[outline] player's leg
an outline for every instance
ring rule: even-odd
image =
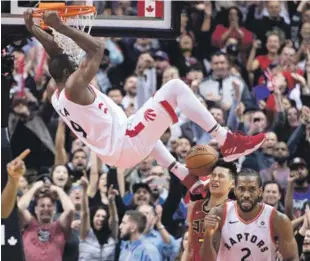
[[[150,154],[160,165],[167,168],[176,176],[180,179],[185,186],[189,189],[192,194],[199,194],[205,185],[195,176],[189,174],[189,170],[183,165],[176,161],[176,160],[173,156],[160,140],[158,140],[154,148]]]
[[[255,136],[245,136],[238,134],[232,134],[223,127],[218,124],[210,113],[201,103],[191,90],[183,81],[175,79],[168,82],[155,94],[154,99],[158,102],[166,101],[174,109],[177,107],[190,119],[198,124],[215,138],[221,147],[221,151],[226,161],[232,161],[242,156],[250,154],[259,148],[265,140],[265,134],[259,134]]]

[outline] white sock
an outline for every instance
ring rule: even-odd
[[[165,146],[160,140],[158,140],[154,148],[150,154],[158,163],[160,165],[167,168],[171,167],[170,171],[181,180],[183,180],[189,173],[188,169],[183,165],[176,161],[176,160]],[[170,166],[173,165],[173,167]],[[172,164],[175,163],[174,165]]]
[[[176,162],[176,164],[169,170],[182,181],[189,173],[188,169],[185,166],[178,162]]]
[[[214,131],[209,132],[212,137],[214,137],[220,146],[224,146],[223,145],[225,142],[227,136],[228,130],[224,127],[223,127],[218,124],[215,127]]]

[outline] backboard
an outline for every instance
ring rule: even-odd
[[[88,1],[69,1],[65,4],[72,4],[76,5],[81,4],[92,5],[96,6],[97,12],[97,16],[93,23],[91,34],[95,36],[130,37],[156,38],[167,39],[174,39],[179,35],[180,21],[180,12],[178,2],[174,1],[152,0],[126,1]],[[22,16],[23,12],[29,8],[34,8],[38,5],[40,1],[17,1],[1,1],[1,13],[2,45],[4,40],[8,42],[8,36],[15,39],[28,34]],[[54,1],[42,1],[40,2],[56,2]],[[66,1],[56,1],[59,2],[66,2]]]

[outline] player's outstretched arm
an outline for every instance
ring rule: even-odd
[[[221,239],[220,223],[223,217],[223,206],[219,206],[219,207],[212,208],[209,213],[205,218],[204,227],[205,231],[204,236],[204,241],[201,247],[200,252],[200,256],[202,261],[216,261]]]
[[[34,24],[33,19],[32,11],[33,10],[29,9],[28,10],[24,12],[24,19],[27,29],[43,46],[47,53],[50,57],[58,55],[62,53],[63,51],[54,40],[53,36],[46,32],[38,26]]]
[[[274,216],[274,223],[273,221],[274,226],[275,236],[277,236],[278,237],[279,249],[284,261],[297,261],[299,260],[297,243],[294,237],[293,228],[290,219],[285,215],[277,211],[275,215]]]
[[[69,92],[69,97],[71,93],[70,88],[74,92],[73,95],[75,94],[77,90],[85,89],[95,76],[99,68],[100,63],[102,59],[104,51],[104,43],[93,37],[81,31],[71,27],[63,23],[59,16],[57,12],[46,12],[43,17],[44,23],[53,28],[60,33],[70,38],[82,49],[86,52],[86,55],[81,62],[77,71],[70,76],[66,84],[66,88]]]

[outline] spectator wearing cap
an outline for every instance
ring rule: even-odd
[[[229,65],[226,53],[221,52],[217,52],[212,55],[211,64],[212,74],[201,83],[199,89],[200,94],[204,97],[207,101],[212,102],[222,107],[225,111],[230,109],[233,103],[233,97],[236,95],[233,86],[234,81],[238,82],[239,88],[241,95],[241,100],[246,106],[252,103],[253,101],[248,89],[244,81],[240,77],[233,75],[229,73]]]
[[[217,25],[212,35],[212,41],[213,45],[220,49],[224,46],[226,42],[229,38],[233,38],[237,39],[240,43],[241,49],[246,49],[250,47],[253,41],[253,36],[251,32],[246,29],[243,25],[242,18],[242,14],[240,10],[236,7],[232,7],[227,10],[226,19],[220,24]]]
[[[147,220],[146,228],[143,234],[143,238],[156,247],[161,255],[162,261],[169,260],[173,261],[177,254],[179,249],[179,245],[175,239],[166,229],[161,220],[162,218],[162,206],[158,205],[154,207],[150,205],[140,205],[137,209],[138,211],[146,216]],[[155,228],[156,225],[156,230]]]
[[[62,189],[53,185],[50,186],[42,181],[37,181],[31,188],[18,202],[18,207],[20,215],[21,226],[24,228],[23,235],[25,258],[26,261],[36,261],[51,260],[60,261],[62,260],[66,237],[69,235],[74,212],[74,206],[69,198]],[[50,193],[54,193],[58,196],[64,210],[57,221],[52,221],[52,218],[55,212],[55,202]],[[28,209],[30,202],[39,191],[39,193],[35,203],[35,216],[31,215]]]
[[[309,203],[310,195],[310,188],[308,179],[309,171],[307,164],[303,158],[295,158],[289,163],[290,173],[288,178],[288,182],[285,199],[285,212],[289,217],[298,218],[304,214],[305,203]]]
[[[139,182],[140,183],[135,183],[132,188],[132,193],[130,193],[126,194],[123,200],[125,205],[124,208],[128,210],[135,209],[136,209],[137,206],[145,204],[152,204],[154,200],[153,201],[152,191],[150,187],[147,183]]]
[[[304,157],[304,155],[310,155],[310,123],[307,123],[302,120],[300,126],[295,129],[295,130],[290,137],[288,141],[288,145],[290,149],[291,153],[294,157]],[[306,157],[304,158],[308,166],[310,166],[310,157]]]
[[[244,52],[243,51],[240,47],[240,41],[232,37],[226,41],[225,45],[222,49],[221,51],[225,52],[227,55],[230,66],[230,73],[238,76],[244,79],[247,85],[249,85],[249,76],[245,66],[248,54]]]
[[[157,91],[162,85],[162,77],[165,70],[171,66],[170,64],[170,60],[168,54],[165,52],[160,50],[156,52],[155,52],[154,56],[156,72],[156,79]]]

